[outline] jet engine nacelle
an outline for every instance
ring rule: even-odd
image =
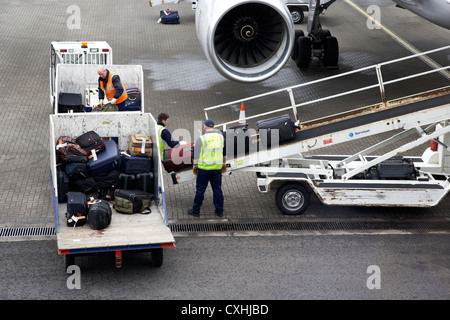
[[[272,76],[280,70],[288,60],[294,43],[294,27],[291,14],[282,0],[198,0],[196,10],[196,26],[197,36],[208,59],[223,76],[231,80],[250,83],[264,80]]]

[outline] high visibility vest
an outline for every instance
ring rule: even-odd
[[[200,155],[198,161],[198,168],[205,170],[218,170],[222,168],[223,162],[223,158],[224,138],[222,134],[217,133],[208,133],[201,136],[202,146]]]
[[[104,88],[104,82],[100,80],[100,89],[104,92],[105,96],[108,100],[112,100],[114,98],[115,90],[114,85],[113,87],[112,79],[116,74],[110,71],[108,77],[106,88]],[[118,104],[125,101],[128,97],[126,90],[122,83],[121,83],[123,90],[123,95],[116,99],[116,104]]]
[[[162,131],[167,128],[161,125],[157,125],[158,134],[159,140],[159,149],[161,158],[161,162],[163,160],[165,145],[166,144],[165,140],[162,139]]]

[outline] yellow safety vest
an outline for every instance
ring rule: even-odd
[[[158,134],[159,140],[159,149],[161,158],[161,162],[163,160],[165,145],[166,142],[162,139],[162,132],[165,128],[165,127],[161,125],[157,125]]]
[[[218,170],[222,168],[223,162],[223,158],[224,138],[222,134],[217,133],[207,133],[201,136],[202,146],[200,155],[198,161],[198,168],[205,170]]]
[[[109,74],[106,86],[106,88],[104,88],[104,82],[100,80],[100,89],[104,91],[105,96],[108,100],[112,100],[114,98],[115,90],[114,85],[113,87],[112,79],[116,74],[110,71]],[[118,104],[126,100],[128,97],[126,90],[122,83],[121,83],[123,90],[123,95],[116,99],[116,104]]]

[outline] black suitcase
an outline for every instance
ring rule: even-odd
[[[68,192],[67,197],[67,225],[71,227],[75,227],[82,226],[86,223],[87,219],[87,202],[85,194],[81,192]]]
[[[76,138],[76,143],[81,146],[82,149],[89,153],[93,150],[97,153],[98,153],[105,150],[105,144],[99,135],[94,131],[90,131],[83,134]],[[92,155],[87,155],[91,158],[92,158]]]
[[[70,181],[67,175],[60,165],[57,168],[57,183],[58,199],[58,203],[66,203],[67,201],[67,194],[69,190]]]
[[[84,106],[82,103],[82,96],[81,94],[73,93],[60,93],[58,99],[58,113],[79,112],[84,112]]]
[[[131,190],[135,189],[136,187],[135,175],[133,174],[120,173],[119,176],[119,178],[118,189],[122,189]]]
[[[226,154],[227,158],[232,158],[244,156],[250,152],[250,149],[254,147],[254,151],[256,151],[256,146],[251,145],[250,131],[249,133],[248,128],[247,123],[242,125],[234,126],[227,129],[224,133],[226,144]]]
[[[152,158],[131,156],[122,154],[121,159],[122,159],[122,163],[121,168],[123,173],[132,174],[146,173],[151,171],[152,169]]]
[[[95,176],[106,173],[116,168],[120,168],[121,159],[119,150],[115,141],[113,139],[108,141],[104,142],[105,150],[97,154],[97,160],[91,158],[87,163],[87,167],[91,174],[95,179]]]
[[[154,176],[152,172],[150,172],[146,173],[136,174],[136,189],[139,190],[153,194],[155,194],[154,189],[155,191],[155,181]]]
[[[257,121],[256,125],[258,130],[260,134],[260,142],[263,148],[265,143],[268,146],[270,146],[272,142],[272,135],[276,136],[277,134],[273,130],[278,130],[278,136],[279,138],[277,142],[279,143],[290,140],[295,138],[295,123],[293,122],[288,114],[268,119]]]
[[[94,230],[100,230],[104,229],[110,225],[112,218],[112,211],[110,205],[106,201],[98,200],[94,200],[89,202],[88,215],[88,220],[90,227]]]

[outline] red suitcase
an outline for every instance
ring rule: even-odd
[[[194,147],[194,143],[184,145],[174,148],[165,150],[163,158],[163,164],[166,171],[170,173],[170,172],[177,171],[183,168],[188,167],[192,167],[193,151]]]

